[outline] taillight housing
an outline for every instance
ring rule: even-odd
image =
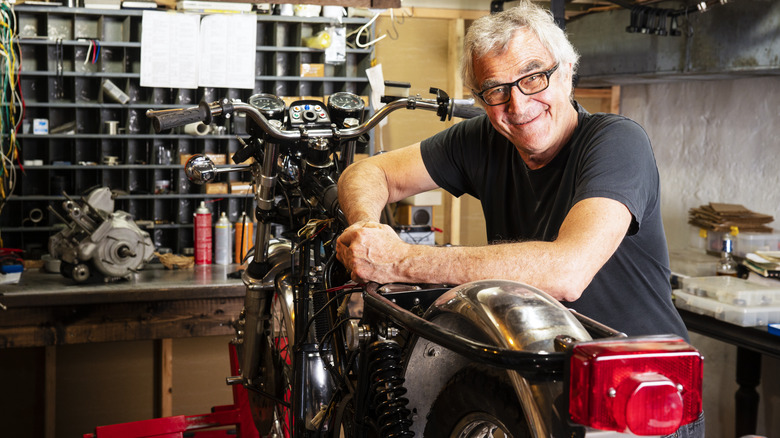
[[[667,336],[638,337],[591,341],[575,344],[572,348],[569,373],[569,413],[574,422],[598,429],[632,433],[636,435],[662,435],[674,433],[680,426],[696,420],[702,409],[702,386],[703,358],[697,350],[680,338]]]

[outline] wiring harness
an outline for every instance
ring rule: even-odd
[[[20,150],[17,134],[21,125],[25,109],[20,80],[21,68],[21,50],[15,41],[18,37],[16,17],[12,6],[7,0],[0,0],[0,213],[1,215],[8,198],[14,190],[16,183],[16,172],[14,166],[14,160],[21,167],[21,163],[19,158]],[[0,246],[2,246],[2,238],[0,234]]]

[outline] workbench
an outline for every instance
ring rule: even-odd
[[[0,286],[0,305],[4,306],[0,320],[0,348],[17,347],[50,346],[94,342],[140,340],[219,335],[228,335],[234,332],[229,322],[237,318],[243,304],[244,286],[240,279],[228,278],[228,274],[239,269],[236,265],[208,265],[179,270],[169,270],[154,264],[124,280],[107,283],[98,280],[84,284],[77,284],[61,275],[32,270],[24,271],[19,284],[7,284]]]
[[[172,338],[234,335],[232,322],[236,320],[243,306],[245,291],[242,280],[228,277],[240,268],[236,265],[209,265],[171,271],[158,264],[149,264],[141,271],[124,280],[106,283],[98,279],[84,284],[77,284],[59,274],[30,270],[23,272],[19,284],[0,284],[0,348],[41,347],[45,349],[45,371],[43,391],[46,437],[54,437],[55,409],[56,347],[61,345],[118,341],[153,340],[155,352],[155,417],[171,416],[172,406]]]
[[[756,327],[742,327],[705,315],[699,314],[686,310],[678,309],[688,330],[717,340],[731,344],[737,347],[736,369],[736,381],[738,385],[738,389],[735,395],[735,436],[740,437],[756,434],[759,402],[759,395],[755,388],[760,384],[761,376],[762,354],[780,359],[780,337],[769,333],[766,326]]]

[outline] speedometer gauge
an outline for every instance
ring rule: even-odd
[[[349,92],[338,92],[331,95],[328,100],[328,106],[330,111],[331,119],[339,125],[343,125],[344,120],[348,118],[356,119],[358,123],[361,121],[365,105],[361,97]]]

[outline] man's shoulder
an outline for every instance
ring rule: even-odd
[[[495,132],[486,114],[463,120],[429,137],[422,141],[422,145],[423,149],[434,147],[440,147],[444,146],[449,147],[463,143],[471,143],[477,140],[481,142],[490,141]]]
[[[595,113],[581,112],[580,123],[584,128],[593,130],[604,129],[614,125],[623,126],[636,129],[637,128],[642,129],[640,125],[635,121],[625,116],[612,113],[599,112]]]

